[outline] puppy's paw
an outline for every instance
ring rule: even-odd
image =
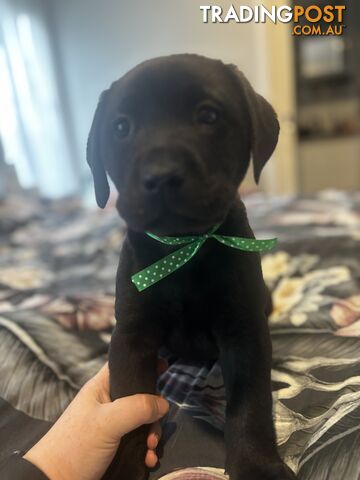
[[[288,466],[284,464],[281,464],[276,466],[275,465],[274,469],[265,474],[269,476],[263,477],[263,478],[267,480],[296,480],[297,478],[293,472]]]
[[[230,480],[296,480],[297,478],[289,467],[282,463],[278,463],[274,464],[268,465],[263,465],[247,464],[239,465],[236,472],[230,473]]]

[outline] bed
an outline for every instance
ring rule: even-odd
[[[274,310],[269,320],[273,345],[273,368],[272,372],[274,411],[279,449],[287,464],[304,480],[358,480],[360,476],[360,248],[360,194],[327,191],[307,198],[269,198],[260,194],[249,195],[245,199],[251,224],[258,238],[279,237],[278,247],[261,259],[265,280],[273,292]],[[14,450],[26,450],[49,428],[80,388],[105,362],[114,321],[113,314],[115,273],[125,228],[113,208],[97,211],[80,206],[76,200],[45,202],[34,196],[8,198],[0,204],[0,461]],[[160,466],[151,475],[151,479],[200,478],[223,478],[224,453],[223,434],[225,404],[222,377],[218,364],[189,364],[179,359],[172,359],[169,368],[159,379],[159,390],[171,401],[171,409],[163,428],[163,455]]]

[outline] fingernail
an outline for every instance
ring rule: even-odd
[[[169,405],[168,401],[164,398],[162,397],[158,397],[158,408],[160,416],[164,416],[168,411],[169,409]]]

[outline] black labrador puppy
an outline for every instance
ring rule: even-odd
[[[175,272],[140,293],[131,281],[132,275],[179,248],[156,241],[145,233],[149,231],[157,235],[175,236],[203,234],[219,224],[218,234],[254,238],[244,207],[236,192],[247,170],[252,155],[255,180],[259,180],[261,171],[277,144],[279,125],[274,110],[266,100],[255,92],[243,74],[231,65],[196,55],[182,54],[148,60],[130,71],[101,95],[88,140],[87,157],[94,179],[97,204],[104,208],[109,196],[108,173],[119,193],[117,207],[128,226],[116,279],[116,327],[112,336],[109,357],[111,395],[112,399],[137,393],[156,393],[156,366],[159,347],[165,345],[180,357],[188,359],[220,359],[227,397],[225,437],[227,448],[226,469],[232,480],[287,480],[296,478],[283,463],[278,454],[272,416],[271,370],[271,345],[267,320],[270,301],[263,279],[259,254],[234,250],[210,238],[189,262]],[[129,480],[145,480],[148,474],[144,465],[147,429],[142,427],[125,437],[121,444],[121,454],[108,471],[107,477]]]

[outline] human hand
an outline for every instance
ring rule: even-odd
[[[85,384],[58,420],[39,442],[25,454],[24,458],[35,465],[47,475],[50,480],[99,480],[103,475],[110,464],[119,446],[122,437],[127,433],[144,424],[153,424],[150,430],[147,441],[148,449],[144,461],[149,468],[154,467],[158,460],[155,451],[162,432],[158,420],[168,412],[169,406],[167,401],[159,396],[144,394],[138,394],[111,401],[109,394],[109,376],[108,363],[103,368],[91,379]]]

